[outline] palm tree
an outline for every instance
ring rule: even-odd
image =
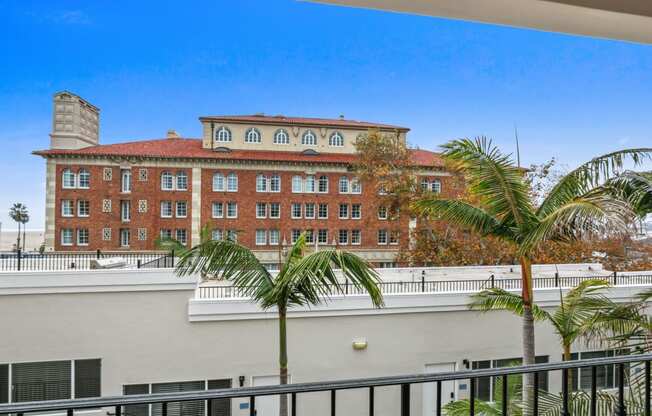
[[[22,218],[23,232],[23,252],[25,251],[26,245],[26,223],[29,222],[30,217],[26,207],[25,208],[24,214]]]
[[[453,140],[443,146],[443,158],[454,168],[458,168],[465,176],[470,202],[457,199],[446,199],[428,195],[414,203],[415,210],[420,214],[443,220],[484,236],[492,236],[510,243],[514,247],[521,269],[523,309],[523,364],[534,364],[535,356],[532,275],[531,259],[535,250],[547,241],[569,241],[593,234],[604,234],[612,230],[626,231],[635,217],[635,209],[623,189],[636,186],[637,182],[618,175],[627,160],[637,166],[652,155],[652,148],[622,150],[594,158],[561,178],[545,197],[539,206],[535,207],[530,198],[531,192],[524,179],[523,170],[514,164],[509,155],[505,155],[485,137],[474,140],[466,139]],[[524,375],[524,400],[529,403],[533,384],[533,375]]]
[[[13,220],[17,222],[18,228],[16,250],[21,250],[21,224],[25,224],[28,221],[29,217],[26,206],[21,203],[14,203],[9,211],[9,215]]]
[[[380,308],[383,304],[382,294],[378,285],[380,281],[378,275],[366,261],[351,253],[335,249],[320,250],[304,256],[306,241],[303,233],[290,249],[281,264],[279,272],[275,277],[263,266],[250,249],[230,240],[211,241],[207,240],[182,253],[176,269],[177,274],[181,276],[198,273],[204,279],[224,279],[231,282],[244,296],[248,296],[263,309],[277,308],[279,328],[279,366],[280,384],[288,384],[287,326],[287,312],[291,307],[322,304],[332,293],[343,293],[343,284],[335,271],[335,267],[341,270],[341,275],[355,287],[367,291],[374,306]],[[280,402],[280,416],[287,416],[287,397],[282,394]]]

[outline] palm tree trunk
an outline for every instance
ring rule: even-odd
[[[534,321],[532,310],[533,299],[532,276],[532,268],[530,259],[524,256],[520,258],[522,281],[523,315],[522,331],[523,355],[523,365],[535,364],[535,344]],[[534,374],[528,373],[523,375],[523,389],[524,415],[527,415],[532,407],[532,401],[534,385]]]
[[[286,328],[287,320],[287,310],[285,305],[279,305],[279,354],[280,384],[283,385],[288,384],[288,369],[287,346],[287,332]],[[288,416],[288,410],[287,395],[283,394],[280,395],[279,412],[279,416]]]
[[[563,346],[563,361],[570,361],[572,357],[571,350],[571,345],[565,344]],[[572,392],[572,385],[573,381],[572,376],[572,371],[568,371],[567,374],[567,379],[569,388]]]
[[[23,252],[25,251],[26,245],[26,225],[23,225]]]
[[[16,249],[18,252],[21,248],[21,224],[22,223],[18,222],[18,229],[17,242]]]

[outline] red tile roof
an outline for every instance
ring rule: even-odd
[[[312,155],[300,152],[280,151],[246,150],[233,150],[226,152],[215,151],[203,148],[201,139],[168,138],[92,146],[80,149],[51,149],[32,152],[43,157],[72,156],[107,157],[117,156],[162,158],[167,159],[182,159],[233,160],[322,163],[333,164],[350,164],[356,162],[356,154],[321,153]],[[439,154],[424,150],[413,150],[416,164],[420,166],[439,167],[443,165]]]
[[[201,121],[235,122],[244,123],[273,124],[290,125],[312,125],[336,127],[346,128],[346,127],[367,129],[372,128],[398,130],[408,132],[409,128],[393,125],[379,123],[342,119],[311,118],[301,117],[292,117],[280,115],[273,116],[261,115],[224,115],[222,116],[206,116],[200,117]]]

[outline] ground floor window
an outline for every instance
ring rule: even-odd
[[[173,382],[146,384],[132,384],[123,386],[123,391],[125,395],[156,393],[166,393],[218,389],[231,387],[231,379],[217,379],[215,380],[204,380]],[[200,400],[195,401],[175,402],[168,403],[167,408],[167,416],[231,416],[231,399],[214,399],[211,403],[212,415],[205,415],[206,401]],[[132,416],[162,416],[162,404],[144,404],[142,405],[133,405],[125,406],[125,414]]]
[[[478,399],[486,401],[494,401],[494,395],[498,378],[494,377],[480,377],[476,379],[476,393]],[[472,369],[483,369],[508,367],[521,365],[523,359],[519,358],[507,358],[507,359],[472,361]],[[548,391],[548,375],[545,371],[539,374],[539,388],[545,391]],[[522,385],[522,375],[511,375],[507,378],[511,386],[513,382],[518,385]],[[546,363],[550,360],[548,356],[537,356],[535,360],[538,363]]]
[[[615,388],[618,386],[616,364],[602,366],[596,367],[596,386],[598,390],[603,389]],[[591,368],[583,368],[579,369],[575,368],[570,370],[570,388],[573,390],[591,390]],[[611,357],[615,356],[628,354],[629,350],[620,350],[616,351],[610,350],[608,351],[595,351],[575,353],[571,354],[571,360]],[[626,372],[625,379],[629,379],[628,375],[629,371],[629,365],[624,366]]]

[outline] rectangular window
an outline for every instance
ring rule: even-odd
[[[478,399],[486,401],[492,401],[496,393],[496,383],[497,379],[492,377],[480,377],[476,379],[476,391]],[[472,369],[481,369],[498,368],[521,365],[522,361],[521,358],[509,358],[511,359],[472,361]],[[548,372],[541,372],[538,376],[540,389],[546,391],[548,390]],[[508,375],[508,382],[510,386],[520,386],[522,382],[522,375]],[[534,358],[536,363],[548,363],[548,356],[538,356]]]
[[[267,216],[267,204],[263,202],[257,202],[256,205],[256,218],[266,218]]]
[[[184,245],[188,244],[187,243],[187,233],[186,229],[177,229],[175,230],[176,234],[176,240],[180,243]]]
[[[211,237],[213,241],[221,241],[223,238],[223,230],[219,229],[214,229],[213,231],[212,229]]]
[[[306,230],[305,229],[306,243],[309,244],[313,244],[314,242],[314,230],[310,229]]]
[[[83,359],[74,361],[74,384],[75,398],[77,399],[82,398],[101,397],[101,359]]]
[[[269,244],[272,245],[278,245],[279,243],[280,235],[279,230],[275,229],[273,229],[269,231]]]
[[[280,218],[280,203],[276,202],[273,202],[269,204],[269,212],[270,210],[269,217],[272,218]]]
[[[342,219],[346,219],[348,218],[349,210],[349,206],[346,204],[340,204],[339,207],[339,218]]]
[[[618,386],[617,379],[617,371],[614,365],[596,366],[596,386],[598,390],[605,389],[614,388]],[[570,369],[571,384],[570,388],[574,391],[579,390],[590,390],[591,386],[591,368],[581,368],[578,375],[578,369]],[[571,360],[611,357],[628,353],[628,350],[620,350],[616,351],[610,350],[604,350],[602,351],[595,351],[575,353],[571,354]],[[626,381],[629,377],[629,365],[625,365]]]
[[[388,234],[387,230],[383,230],[385,229],[381,230],[378,230],[378,236],[377,241],[379,245],[383,245],[387,244],[388,240]]]
[[[314,193],[316,189],[316,183],[315,176],[313,175],[307,175],[305,179],[304,192],[307,193]]]
[[[327,244],[328,242],[328,230],[324,229],[319,229],[318,232],[318,243],[321,244]]]
[[[131,191],[131,170],[129,169],[122,169],[121,172],[121,192],[126,193],[132,192]]]
[[[297,229],[293,229],[291,232],[291,241],[293,245],[298,239],[301,234],[301,230]]]
[[[382,220],[386,220],[388,217],[388,212],[387,207],[383,206],[379,206],[381,207],[378,207],[378,219]]]
[[[397,245],[399,242],[399,231],[392,231],[391,230],[390,235],[389,243],[393,245]]]
[[[315,217],[315,203],[305,203],[305,218],[310,219],[314,219]]]
[[[302,210],[301,205],[300,203],[292,203],[291,207],[292,207],[291,211],[291,215],[293,219],[296,219],[301,218],[302,213],[301,210]]]
[[[128,200],[122,200],[121,203],[121,220],[124,222],[129,222],[131,218],[130,211],[130,201]]]
[[[361,217],[361,204],[352,204],[351,207],[351,218],[354,219],[360,219]]]
[[[340,178],[339,183],[339,193],[341,194],[348,193],[349,191],[349,179],[346,177],[344,176]]]
[[[360,245],[361,243],[361,230],[351,230],[351,244],[354,245]]]
[[[320,176],[318,182],[318,192],[321,193],[328,193],[328,177],[326,176]]]
[[[87,246],[89,243],[89,230],[86,228],[79,228],[81,229],[77,229],[77,245],[83,246]]]
[[[176,204],[176,217],[179,218],[186,218],[187,216],[187,202],[185,201],[177,201]]]
[[[77,213],[78,217],[88,217],[90,214],[90,202],[87,200],[78,200],[77,203]]]
[[[0,404],[9,403],[9,392],[10,388],[9,383],[9,364],[0,364]]]
[[[237,231],[235,230],[227,230],[227,238],[228,240],[233,242],[237,242]]]
[[[230,192],[237,192],[238,188],[238,179],[236,174],[234,173],[229,173],[227,176],[227,191]]]
[[[205,416],[205,411],[204,406],[205,402],[202,400],[194,401],[172,402],[167,404],[167,416]],[[151,384],[151,393],[170,393],[190,391],[205,390],[205,383],[202,379],[201,381],[172,382],[164,383]],[[151,416],[163,416],[162,404],[158,403],[151,405]]]
[[[227,205],[227,218],[237,218],[237,203],[235,202],[228,202]]]
[[[348,244],[349,236],[348,230],[339,230],[338,236],[338,240],[339,244],[344,245]]]
[[[266,192],[267,190],[267,178],[265,175],[259,174],[256,178],[256,192]]]
[[[69,246],[73,245],[73,230],[71,229],[62,229],[61,232],[61,244],[64,246]]]
[[[255,239],[255,244],[258,245],[266,245],[267,243],[267,235],[266,230],[264,230],[258,229],[260,230],[256,230]]]
[[[61,216],[64,217],[72,217],[74,214],[74,208],[73,201],[71,200],[62,200],[61,203]]]
[[[320,203],[318,207],[318,218],[321,219],[327,219],[328,217],[328,204],[324,203]]]
[[[171,239],[172,237],[172,230],[170,229],[161,229],[160,232],[160,238],[163,239]]]
[[[441,193],[441,182],[438,180],[433,180],[432,184],[431,185],[431,191],[434,193]]]
[[[215,218],[223,218],[224,216],[224,206],[222,202],[213,202],[212,205],[212,217]]]
[[[171,218],[173,215],[173,210],[172,201],[161,201],[161,214],[160,214],[162,218]]]
[[[138,404],[134,405],[129,405],[125,406],[123,411],[125,415],[134,416],[149,416],[149,404]],[[123,395],[150,394],[150,388],[149,384],[133,384],[131,385],[124,385],[123,390]]]
[[[303,178],[300,176],[293,176],[292,179],[292,192],[295,193],[302,193],[303,191]]]
[[[215,173],[213,176],[212,186],[212,190],[215,192],[224,191],[225,189],[225,179],[223,174],[219,173]]]
[[[161,190],[168,191],[169,191],[173,190],[174,186],[174,177],[171,172],[167,171],[163,171],[161,175]]]
[[[276,174],[273,174],[270,179],[270,192],[274,192],[277,193],[281,191],[281,180],[280,175]]]
[[[120,243],[121,247],[129,247],[130,243],[130,230],[128,229],[121,229],[120,232]]]
[[[184,172],[177,172],[176,179],[176,189],[184,191],[188,189],[188,178],[186,173]]]
[[[12,364],[11,368],[12,402],[24,402],[69,399],[71,398],[72,376],[71,361],[50,361],[46,362],[35,362]]]

